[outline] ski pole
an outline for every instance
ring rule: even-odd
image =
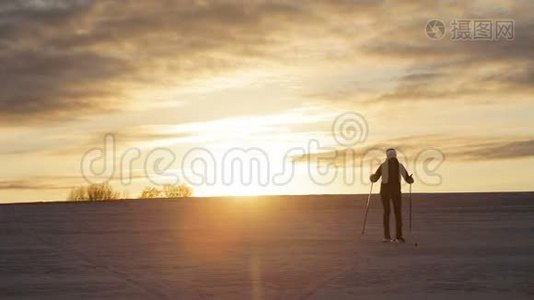
[[[410,232],[412,232],[412,185],[410,182]]]
[[[367,218],[368,217],[368,213],[370,205],[370,201],[373,188],[374,181],[373,183],[372,181],[369,194],[367,201],[364,218],[362,231],[362,235],[364,235],[365,234]]]

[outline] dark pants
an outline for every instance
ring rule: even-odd
[[[396,239],[402,238],[402,200],[400,187],[390,187],[384,186],[381,190],[381,194],[382,202],[384,210],[383,220],[384,232],[384,237],[387,239],[391,239],[389,222],[390,220],[391,202],[393,202],[393,207],[395,216],[396,226]]]

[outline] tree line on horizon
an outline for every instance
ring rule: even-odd
[[[72,188],[67,197],[67,200],[72,201],[101,201],[114,200],[129,199],[129,197],[124,193],[117,191],[108,183],[103,183],[99,184],[93,184],[77,186]],[[185,183],[181,184],[166,184],[160,189],[153,187],[147,186],[138,197],[138,199],[163,199],[186,198],[193,196],[193,189]]]

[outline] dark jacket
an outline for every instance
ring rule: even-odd
[[[401,185],[401,176],[410,184],[414,182],[413,178],[409,175],[405,167],[399,162],[397,158],[393,157],[388,159],[383,163],[380,166],[372,176],[371,174],[371,181],[375,182],[382,177],[381,190],[382,192],[386,189],[390,191],[400,191]]]

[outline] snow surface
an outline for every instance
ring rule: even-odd
[[[404,200],[404,215],[407,243],[403,245],[382,243],[381,208],[378,195],[374,195],[366,237],[360,237],[365,195],[255,197],[173,200],[140,200],[93,203],[67,203],[0,205],[0,298],[73,299],[434,299],[534,299],[534,193],[489,193],[485,194],[414,194],[414,232],[408,233],[407,196]]]

